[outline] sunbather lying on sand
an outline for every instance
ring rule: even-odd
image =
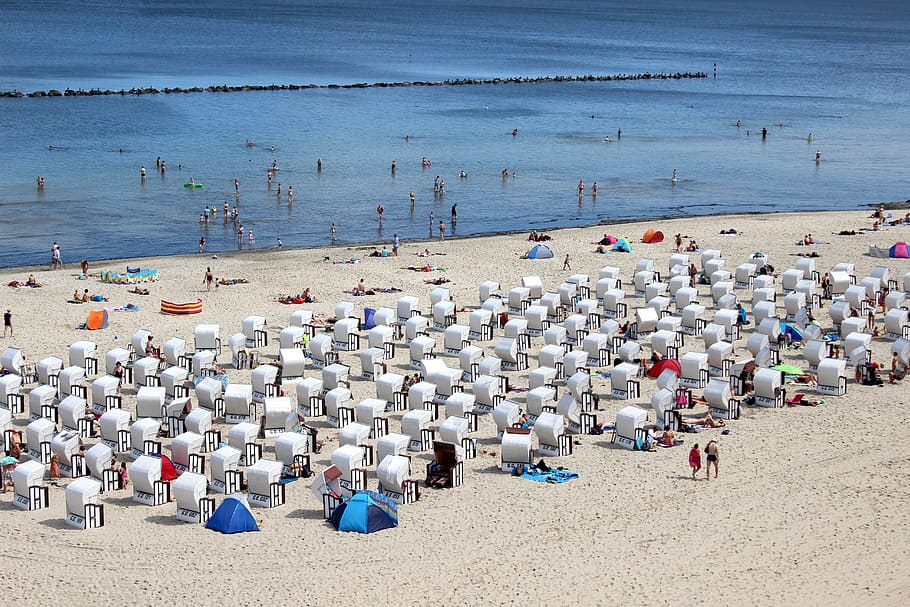
[[[149,291],[147,288],[143,288],[137,286],[127,291],[129,293],[143,295],[149,295]]]
[[[706,414],[703,423],[708,427],[714,428],[719,427],[724,427],[726,422],[722,419],[715,419],[709,410]]]
[[[817,386],[817,376],[812,373],[806,372],[795,377],[792,381],[793,384],[802,385],[813,386]]]
[[[227,286],[239,284],[246,284],[250,282],[246,279],[238,278],[240,279],[233,279],[221,278],[218,280],[218,284]]]

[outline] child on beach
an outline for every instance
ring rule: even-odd
[[[702,461],[701,452],[697,442],[689,452],[688,458],[689,464],[692,470],[692,479],[696,481],[696,473],[702,468]]]
[[[129,484],[129,480],[127,467],[125,462],[121,462],[119,472],[121,489],[125,489]]]

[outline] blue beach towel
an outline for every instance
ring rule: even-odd
[[[537,471],[526,471],[521,477],[539,482],[550,483],[564,483],[574,479],[579,478],[579,474],[565,470],[550,470],[549,472]]]

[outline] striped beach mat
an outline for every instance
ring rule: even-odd
[[[201,299],[199,299],[195,302],[185,303],[175,303],[164,300],[161,300],[161,313],[169,315],[190,315],[202,313],[203,308],[203,303]]]

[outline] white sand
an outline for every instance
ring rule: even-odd
[[[685,446],[645,454],[611,447],[606,436],[580,436],[574,456],[548,461],[580,473],[580,479],[558,486],[515,479],[498,470],[499,458],[484,453],[467,463],[465,486],[452,490],[422,490],[421,501],[400,508],[400,528],[368,536],[336,533],[324,520],[306,479],[287,485],[287,504],[272,510],[254,510],[263,523],[261,533],[227,536],[174,520],[175,505],[148,507],[132,502],[131,490],[104,495],[106,527],[82,532],[65,526],[63,488],[52,488],[50,509],[30,513],[13,509],[10,492],[0,497],[0,536],[6,595],[36,605],[85,602],[119,604],[487,604],[818,605],[910,604],[908,449],[908,386],[861,387],[850,380],[847,394],[818,407],[746,408],[725,437],[716,430],[684,435]],[[435,243],[404,243],[400,258],[364,259],[360,265],[334,265],[321,260],[367,255],[363,248],[268,252],[129,260],[128,265],[158,268],[162,278],[147,297],[126,294],[127,287],[100,284],[98,270],[123,270],[126,261],[92,264],[93,279],[81,282],[72,259],[64,271],[36,271],[44,289],[3,289],[3,308],[12,308],[16,335],[2,343],[22,347],[31,360],[65,354],[68,343],[94,339],[101,353],[124,344],[138,327],[153,330],[159,345],[175,334],[191,340],[195,324],[219,322],[223,341],[240,329],[240,320],[253,313],[268,317],[271,341],[264,355],[277,356],[277,334],[297,306],[327,314],[363,276],[370,287],[397,287],[419,296],[426,314],[431,287],[424,280],[445,275],[458,305],[477,306],[479,282],[498,279],[506,292],[524,275],[540,275],[546,287],[555,289],[569,273],[588,273],[595,281],[599,267],[617,264],[629,279],[636,259],[652,256],[664,271],[676,231],[696,239],[705,248],[719,248],[733,268],[761,249],[779,272],[795,264],[794,253],[817,251],[822,272],[841,261],[854,261],[861,277],[874,265],[887,265],[898,281],[910,268],[906,260],[873,259],[865,255],[869,243],[887,246],[910,237],[910,226],[855,236],[833,236],[840,229],[869,227],[868,212],[852,212],[708,217],[553,232],[554,260],[519,260],[529,245],[521,234]],[[74,329],[97,304],[65,304],[76,287],[108,296],[108,306],[137,303],[140,313],[111,312],[109,329],[93,332]],[[688,447],[713,438],[721,443],[720,479],[691,481],[687,464]],[[631,237],[634,253],[596,255],[591,244],[605,232]],[[205,313],[190,318],[159,315],[159,300],[188,301],[203,298]],[[206,293],[201,280],[209,263],[218,277],[247,278],[251,282]],[[309,286],[322,302],[308,307],[274,303],[276,295],[300,291]],[[479,449],[499,452],[493,421],[486,415],[479,433]],[[314,421],[328,445],[313,461],[317,472],[328,463],[334,435],[322,420]],[[355,298],[358,309],[394,304],[399,294]],[[661,228],[668,239],[658,246],[637,243],[647,226]],[[624,403],[603,397],[598,419],[608,422]],[[426,262],[445,266],[448,272],[418,273],[398,268]],[[372,382],[353,380],[355,402],[375,394]],[[793,244],[808,231],[830,244],[802,248]],[[874,359],[887,362],[890,341],[874,340]],[[657,387],[647,379],[637,402],[646,406]],[[414,456],[414,476],[422,480],[427,453]],[[4,270],[0,280],[25,279],[27,270]],[[448,254],[421,259],[414,254],[425,246]],[[230,371],[232,381],[247,382],[250,371]],[[799,355],[784,353],[784,361],[806,367]],[[572,272],[561,271],[564,254],[572,254]],[[340,355],[359,374],[357,355]],[[408,354],[400,347],[395,366],[403,369]],[[513,374],[513,383],[527,385],[525,374]],[[605,395],[609,388],[595,380],[595,392]],[[741,232],[735,236],[718,235],[729,226]],[[685,348],[701,347],[701,339],[688,339]],[[741,359],[749,330],[736,347]],[[124,406],[135,407],[131,389]],[[830,326],[825,310],[818,320]]]

